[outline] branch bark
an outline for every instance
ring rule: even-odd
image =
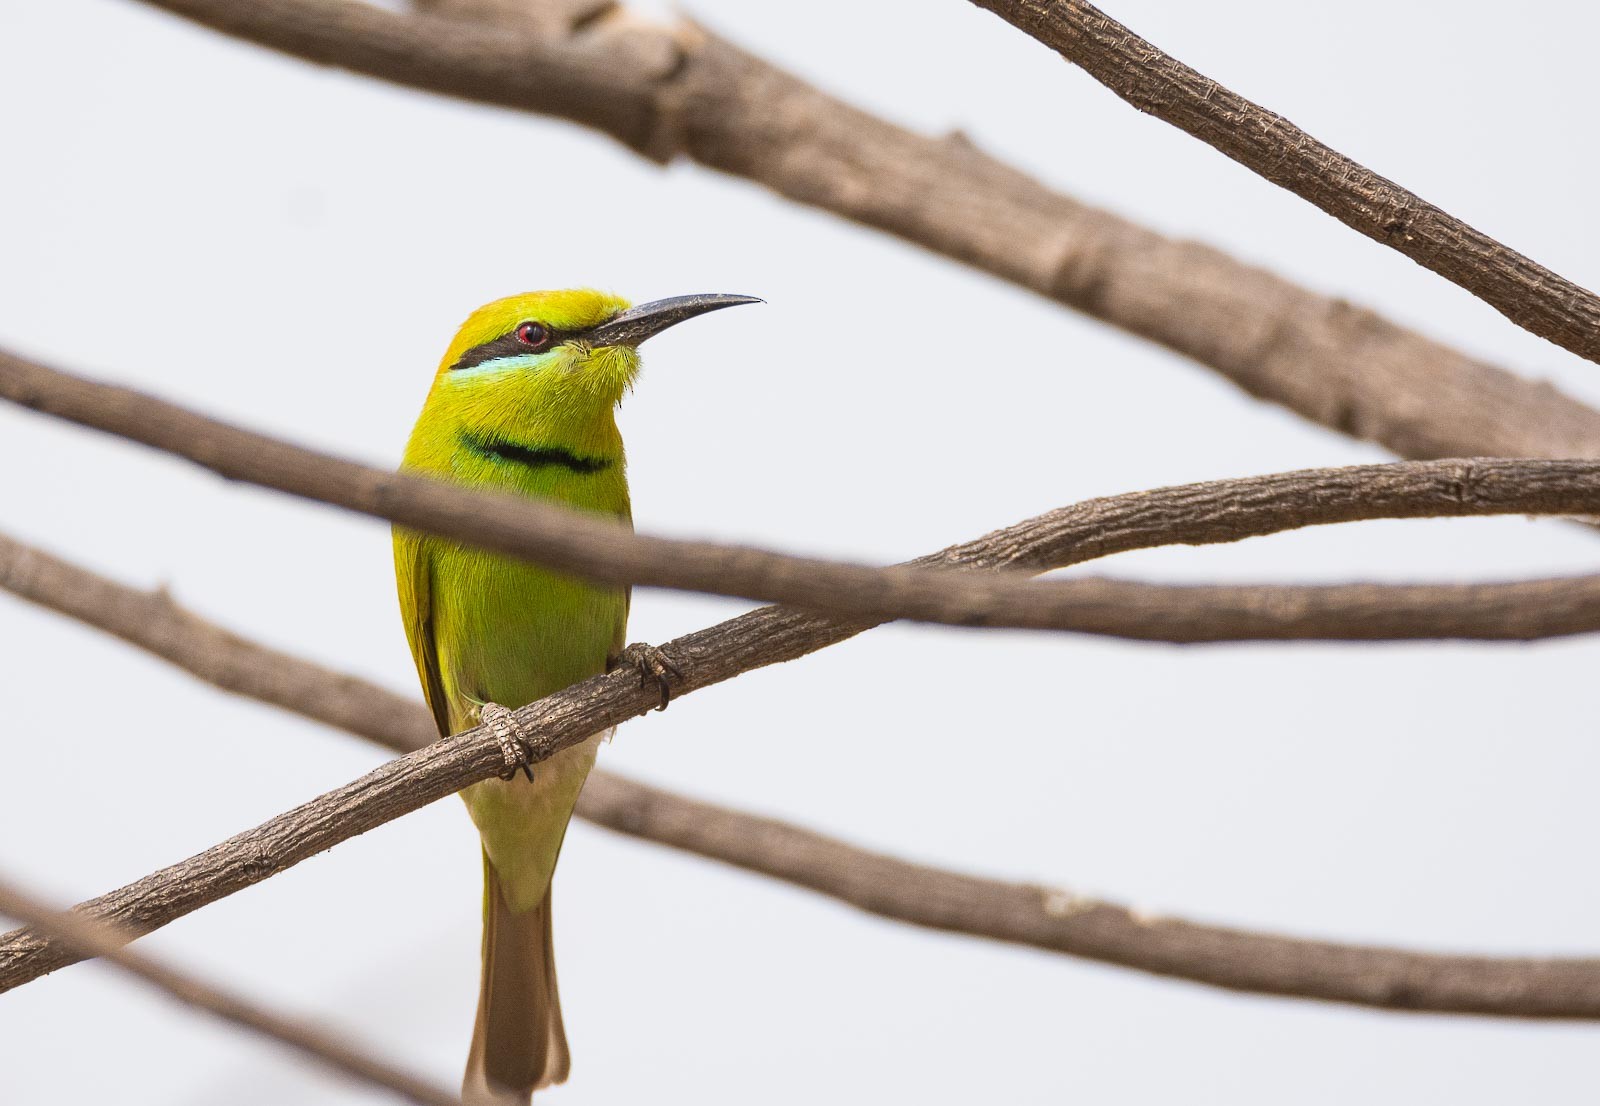
[[[580,798],[579,814],[595,823],[818,891],[889,919],[1099,960],[1225,988],[1400,1009],[1527,1017],[1600,1018],[1600,960],[1447,956],[1301,940],[1149,916],[1063,891],[944,872],[872,853],[801,828],[683,798],[597,770]],[[166,594],[135,591],[6,539],[0,541],[0,587],[116,634],[223,688],[267,701],[408,752],[432,739],[432,724],[423,707],[384,689],[247,641],[176,607]],[[922,559],[989,570],[1006,565],[1042,569],[1163,542],[1226,541],[1258,533],[1284,495],[1287,478],[1259,478],[1087,502]],[[359,807],[364,781],[82,907],[147,932],[361,831],[373,818]],[[798,657],[870,627],[766,607],[672,644],[675,657],[695,656],[688,671],[699,687],[713,677]],[[72,954],[24,929],[0,937],[0,991],[72,962]],[[1382,474],[1409,480],[1449,469],[1434,462],[1306,474],[1302,487],[1319,489],[1311,500],[1334,504],[1349,495],[1347,480]],[[601,680],[591,702],[633,702],[623,709],[638,713],[655,702],[629,678]],[[395,763],[366,778],[387,793],[366,801],[394,814]],[[544,703],[581,699],[590,685],[580,685]]]
[[[612,522],[542,502],[470,489],[410,474],[385,472],[235,427],[129,389],[88,381],[0,352],[0,398],[189,459],[227,478],[257,484],[529,559],[574,575],[612,584],[669,587],[774,602],[870,620],[906,619],[955,625],[1055,629],[1154,641],[1490,639],[1517,641],[1600,629],[1600,577],[1479,585],[1169,586],[1096,578],[1032,583],[1014,571],[981,575],[953,572],[944,560],[883,568],[797,557],[745,547],[637,535]],[[1314,498],[1256,515],[1268,530],[1363,517],[1514,513],[1600,515],[1600,462],[1477,460],[1404,470],[1408,477],[1423,473],[1423,486],[1397,495],[1382,465],[1353,478],[1324,475],[1349,498]],[[1275,489],[1294,498],[1301,477],[1289,473]],[[1207,486],[1229,495],[1239,486],[1222,482]],[[1207,533],[1204,512],[1188,521]]]
[[[1393,249],[1483,300],[1517,325],[1591,361],[1600,361],[1600,298],[1320,142],[1284,118],[1226,88],[1160,50],[1085,0],[971,0],[1076,64],[1124,101],[1189,133],[1259,175],[1306,200],[1358,232]]]
[[[1467,456],[1600,457],[1600,413],[1540,382],[1529,381],[1398,326],[1369,310],[1314,293],[1202,244],[1174,240],[1066,196],[980,151],[959,134],[942,139],[918,135],[856,109],[689,22],[659,27],[637,18],[607,18],[621,10],[600,2],[567,19],[505,29],[429,14],[399,16],[352,0],[143,0],[155,7],[269,48],[413,87],[564,118],[594,127],[658,162],[684,157],[940,253],[1193,358],[1261,398],[1285,405],[1310,420],[1414,458]],[[506,0],[452,0],[485,15]],[[582,79],[567,81],[573,66],[582,66]]]
[[[407,1073],[304,1022],[292,1019],[123,947],[132,936],[81,914],[56,910],[5,881],[0,881],[0,912],[58,939],[80,956],[101,958],[181,1003],[275,1041],[351,1080],[388,1091],[402,1099],[425,1106],[462,1106],[462,1100],[454,1094]]]

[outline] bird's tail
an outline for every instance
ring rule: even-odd
[[[550,890],[532,911],[512,912],[499,877],[485,853],[485,898],[481,988],[476,1021],[463,1089],[469,1100],[527,1105],[534,1090],[565,1081],[570,1071],[570,1058],[562,1021],[553,955]]]

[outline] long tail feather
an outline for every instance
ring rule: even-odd
[[[534,909],[518,913],[511,910],[498,875],[485,854],[485,898],[481,988],[476,1022],[463,1089],[465,1094],[498,1103],[528,1104],[534,1090],[565,1081],[569,1073],[570,1059],[561,1016],[553,952],[550,891]]]

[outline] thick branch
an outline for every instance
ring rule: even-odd
[[[129,389],[96,383],[0,353],[0,398],[179,455],[228,478],[272,488],[533,560],[565,572],[606,583],[667,587],[783,603],[860,619],[902,619],[958,625],[1061,629],[1153,641],[1482,639],[1524,640],[1600,629],[1600,578],[1533,581],[1514,585],[1166,586],[1102,579],[1029,583],[1020,573],[958,574],[942,562],[881,568],[789,556],[745,547],[638,536],[613,522],[525,498],[482,492],[413,475],[385,472],[225,424]],[[1422,496],[1402,495],[1395,509],[1408,517],[1505,513],[1600,514],[1600,462],[1483,460],[1407,469],[1428,474]],[[1258,518],[1270,529],[1383,514],[1357,490],[1354,500],[1313,498]],[[1204,534],[1207,520],[1203,513],[1186,520]],[[1393,491],[1385,477],[1376,478],[1380,499]],[[1285,476],[1293,496],[1297,476]]]
[[[1168,55],[1084,0],[971,0],[1058,52],[1133,106],[1182,129],[1270,181],[1307,200],[1361,234],[1390,247],[1490,304],[1514,323],[1590,361],[1600,361],[1600,298],[1327,146],[1278,115],[1233,92]]]
[[[17,919],[67,945],[77,956],[102,958],[181,1003],[278,1042],[347,1078],[392,1092],[404,1100],[429,1106],[461,1106],[461,1098],[396,1068],[384,1060],[369,1055],[304,1022],[287,1017],[123,947],[132,936],[81,914],[53,909],[4,881],[0,881],[0,913]]]
[[[579,815],[608,827],[804,886],[892,919],[1097,959],[1223,987],[1394,1008],[1533,1017],[1600,1017],[1600,961],[1450,957],[1304,941],[1149,917],[1048,889],[947,873],[874,854],[793,826],[689,800],[596,771],[580,799]],[[416,749],[431,739],[431,721],[422,707],[383,689],[246,641],[175,606],[165,594],[134,591],[9,540],[0,540],[0,586],[109,631],[224,688],[271,702],[402,750]],[[1041,569],[1162,542],[1227,541],[1265,531],[1263,519],[1287,502],[1347,500],[1353,479],[1393,476],[1402,484],[1448,471],[1440,464],[1404,464],[1304,474],[1301,490],[1316,489],[1314,496],[1287,496],[1288,478],[1261,478],[1094,501],[1067,508],[923,559],[924,563]],[[271,874],[355,831],[306,836],[332,804],[326,796],[285,826],[283,819],[83,906],[146,931]],[[777,663],[847,638],[867,627],[766,607],[684,640],[697,649],[691,675]],[[74,960],[60,948],[26,930],[0,936],[0,989],[11,988]],[[606,689],[606,697],[638,693],[629,678]]]
[[[471,22],[418,14],[402,17],[366,3],[293,1],[264,14],[256,4],[208,3],[164,5],[174,12],[196,19],[226,34],[260,38],[263,44],[315,63],[343,67],[412,87],[482,103],[558,116],[599,130],[637,149],[647,146],[658,120],[652,85],[662,74],[645,69],[619,73],[605,53],[587,51],[582,44],[557,43],[534,36],[509,36]]]
[[[1310,291],[1203,245],[1171,239],[1055,192],[961,139],[923,137],[861,111],[695,26],[655,27],[640,19],[587,18],[554,48],[575,53],[558,69],[525,35],[427,16],[400,16],[349,0],[144,0],[158,7],[261,45],[408,85],[590,123],[657,161],[683,156],[964,262],[1205,363],[1250,392],[1327,426],[1417,458],[1484,455],[1554,457],[1600,456],[1600,413],[1541,383],[1531,382],[1397,326],[1370,311]],[[500,0],[452,0],[481,12],[505,6]],[[585,78],[568,86],[564,75],[581,57]],[[642,99],[650,122],[641,128],[631,114]]]

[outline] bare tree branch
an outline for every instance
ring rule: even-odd
[[[1356,231],[1395,250],[1488,303],[1514,323],[1590,361],[1600,361],[1600,298],[1313,138],[1286,119],[1237,94],[1171,57],[1084,0],[972,0],[1079,66],[1126,102],[1191,134],[1261,176],[1308,201]]]
[[[212,685],[249,698],[278,706],[365,738],[402,754],[424,747],[439,736],[432,715],[418,702],[355,676],[343,674],[241,637],[180,606],[164,588],[148,592],[123,585],[0,533],[0,589],[101,630],[158,657]]]
[[[190,858],[81,905],[79,910],[110,921],[136,935],[146,933],[213,901],[248,887],[350,838],[502,772],[505,760],[491,732],[480,727],[435,742],[383,765],[368,774]],[[534,736],[527,742],[527,757],[533,764],[600,731],[657,707],[660,693],[640,686],[637,674],[620,670],[585,681],[516,711],[520,731]],[[685,677],[674,689],[678,696],[768,663],[775,663],[807,650],[803,637],[751,637],[752,615],[672,642],[665,647],[684,669]],[[23,929],[0,938],[0,991],[80,959],[60,943]]]
[[[584,806],[589,819],[732,864],[835,897],[873,914],[926,927],[1010,942],[1233,990],[1348,1003],[1393,1010],[1462,1013],[1525,1018],[1600,1019],[1600,959],[1459,956],[1299,939],[1160,917],[1061,889],[952,873],[860,849],[806,829],[673,796],[663,798],[638,784],[614,778]]]
[[[225,477],[276,489],[529,559],[572,574],[608,583],[677,588],[775,602],[852,617],[1075,631],[1153,641],[1526,639],[1589,632],[1600,626],[1600,577],[1483,585],[1167,586],[1107,579],[1030,582],[1020,573],[958,574],[941,561],[883,568],[791,556],[745,547],[636,535],[614,522],[523,497],[479,491],[411,474],[389,473],[246,431],[126,388],[91,382],[0,352],[0,398],[185,457]],[[1432,472],[1426,509],[1413,500],[1401,508],[1407,516],[1497,513],[1600,514],[1600,461],[1459,461]],[[1340,515],[1324,502],[1300,506],[1300,525],[1337,518],[1372,517],[1371,506],[1344,505]],[[1278,513],[1263,520],[1278,529],[1285,517]]]
[[[79,956],[100,958],[161,991],[177,1001],[279,1043],[349,1079],[391,1092],[405,1100],[427,1106],[463,1106],[460,1098],[341,1041],[329,1033],[283,1015],[123,947],[133,936],[81,914],[54,909],[5,881],[0,881],[0,913],[17,919],[65,944]]]
[[[597,771],[580,799],[579,814],[602,825],[817,890],[888,918],[1092,958],[1217,986],[1393,1008],[1529,1017],[1600,1018],[1600,961],[1545,958],[1504,959],[1434,955],[1305,941],[1150,917],[1055,890],[953,874],[884,857],[799,828],[679,797]],[[1373,497],[1399,513],[1409,493],[1437,480],[1446,500],[1469,501],[1498,481],[1454,480],[1455,465],[1435,463],[1376,466],[1191,486],[1079,504],[922,559],[922,563],[1042,569],[1145,546],[1234,540],[1270,530],[1269,519],[1317,505],[1335,515],[1353,510],[1363,480],[1388,488]],[[245,641],[174,606],[166,595],[136,592],[13,542],[0,542],[0,586],[119,635],[226,689],[248,694],[404,750],[427,743],[431,727],[423,709],[393,693]],[[454,768],[394,763],[354,784],[185,862],[82,905],[142,932],[153,929],[426,800],[406,794],[405,776],[441,795],[454,784],[426,779]],[[767,607],[671,644],[695,686],[823,648],[870,627]],[[654,696],[620,673],[570,689],[534,707],[558,706],[551,745],[653,705]],[[63,949],[26,930],[0,936],[0,991],[74,961]],[[589,722],[572,722],[563,704],[609,710]],[[468,772],[480,779],[499,765],[497,752]]]
[[[542,47],[527,34],[428,15],[401,16],[350,0],[143,0],[209,27],[306,59],[445,94],[566,118],[595,127],[659,162],[683,156],[966,263],[1207,364],[1256,396],[1282,404],[1307,418],[1414,458],[1484,455],[1552,457],[1600,456],[1600,413],[1542,383],[1527,381],[1338,299],[1321,296],[1199,243],[1176,241],[1063,195],[980,151],[959,134],[940,139],[918,135],[847,105],[691,23],[659,28],[643,20],[596,17],[610,6],[595,3],[574,32]],[[506,7],[507,0],[465,0],[480,15]],[[565,0],[555,22],[574,22]],[[567,79],[581,65],[582,80]]]

